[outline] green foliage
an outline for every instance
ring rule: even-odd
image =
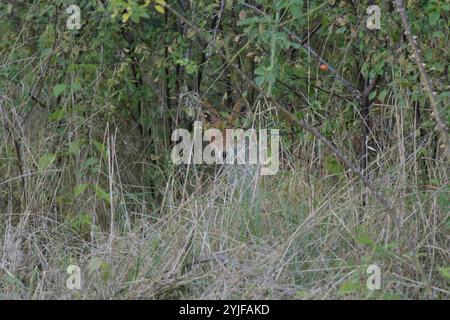
[[[164,5],[166,4],[164,0],[146,0],[142,3],[141,1],[127,0],[114,0],[110,2],[110,8],[112,12],[111,18],[115,18],[120,15],[122,23],[126,23],[129,19],[134,23],[138,23],[144,18],[150,18],[148,11],[150,5],[153,5],[155,10],[163,15],[165,12]]]
[[[67,0],[4,1],[0,2],[0,138],[0,212],[1,237],[10,241],[4,230],[30,233],[38,239],[20,249],[35,255],[15,265],[18,274],[5,272],[0,281],[23,295],[46,291],[36,289],[47,280],[39,277],[53,255],[48,240],[58,237],[56,252],[62,252],[61,264],[73,259],[66,256],[87,257],[88,275],[102,280],[101,292],[120,283],[157,277],[174,255],[183,263],[169,268],[187,279],[204,269],[218,267],[216,261],[193,268],[190,264],[197,247],[232,255],[237,247],[236,261],[251,261],[236,278],[243,280],[230,292],[253,291],[261,298],[260,283],[252,282],[266,265],[276,271],[280,286],[292,285],[297,298],[309,298],[309,288],[321,284],[334,282],[337,297],[403,298],[387,289],[375,294],[367,290],[365,268],[370,263],[383,263],[416,282],[421,281],[409,258],[415,253],[407,252],[392,223],[369,196],[363,209],[359,199],[368,194],[335,156],[324,151],[323,145],[305,131],[293,127],[235,71],[227,65],[218,52],[225,54],[248,78],[299,118],[308,121],[358,165],[361,159],[362,133],[361,106],[337,74],[362,93],[365,83],[380,78],[367,98],[373,103],[369,111],[370,124],[368,177],[391,197],[420,254],[436,288],[448,283],[450,273],[444,249],[430,257],[423,253],[444,243],[450,227],[448,215],[450,190],[441,151],[415,61],[401,29],[399,17],[389,2],[377,1],[382,11],[382,30],[371,32],[365,29],[366,1],[253,0],[263,15],[240,1],[207,1],[170,1],[170,5],[197,26],[209,41],[203,42],[197,31],[165,9],[165,0],[77,0],[81,9],[82,29],[67,30]],[[170,136],[173,128],[190,128],[192,121],[179,110],[201,110],[196,102],[208,100],[223,119],[233,116],[232,105],[244,96],[252,107],[247,118],[240,114],[234,126],[278,128],[282,133],[282,167],[277,180],[263,178],[258,182],[268,188],[264,199],[240,193],[245,203],[234,206],[233,192],[221,185],[207,185],[216,175],[196,167],[194,176],[184,167],[174,167],[170,160]],[[450,122],[448,77],[449,1],[423,0],[408,2],[407,12],[445,121]],[[122,279],[113,256],[139,237],[139,257],[125,257],[130,264]],[[92,255],[93,250],[101,250],[106,242],[114,254],[107,258]],[[309,46],[338,73],[321,68],[319,60],[304,47]],[[358,213],[365,212],[361,228],[350,234]],[[406,288],[404,298],[421,296],[421,289]],[[189,282],[196,292],[206,292],[202,280]],[[109,244],[111,215],[118,241]],[[264,258],[280,252],[284,255],[274,265]],[[176,296],[191,293],[183,287],[164,294]],[[210,190],[232,199],[210,199]],[[210,203],[199,211],[197,207],[205,197]],[[397,293],[401,291],[398,279],[391,280]],[[333,178],[315,181],[315,176],[324,174]],[[185,239],[193,223],[193,237]],[[194,97],[190,107],[183,97]],[[362,261],[353,261],[352,255],[360,257]],[[354,272],[344,274],[350,265]]]
[[[88,266],[88,274],[92,276],[96,273],[99,273],[104,282],[109,282],[107,281],[111,278],[112,272],[112,267],[109,263],[105,262],[102,258],[98,257],[94,257],[90,262]]]
[[[438,270],[440,271],[442,276],[448,280],[450,280],[450,267],[442,267]]]
[[[56,159],[56,155],[54,154],[46,154],[42,156],[41,157],[38,162],[38,169],[42,171],[46,170],[55,160]]]

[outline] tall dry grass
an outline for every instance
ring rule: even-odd
[[[379,203],[370,197],[363,207],[361,199],[367,192],[359,181],[332,159],[315,139],[307,135],[289,144],[283,139],[280,172],[274,176],[259,176],[250,183],[230,183],[230,179],[221,175],[217,167],[171,165],[165,150],[155,153],[148,141],[140,140],[120,122],[109,122],[94,113],[83,119],[72,114],[64,123],[50,121],[39,112],[33,112],[25,126],[21,124],[21,115],[16,113],[12,101],[4,95],[0,117],[3,124],[8,124],[9,132],[1,127],[0,170],[0,298],[56,299],[73,298],[128,299],[132,298],[171,299],[291,299],[420,298],[449,299],[449,279],[445,277],[449,261],[449,205],[448,164],[439,150],[434,154],[435,133],[427,131],[418,135],[411,120],[414,115],[414,105],[400,106],[391,99],[387,105],[375,106],[374,112],[379,112],[372,131],[370,178],[389,197],[415,249],[410,253],[394,225]],[[82,269],[82,289],[77,291],[66,289],[66,267],[73,263]],[[351,141],[357,130],[344,127],[334,138],[335,143],[357,160]],[[372,264],[378,265],[382,272],[381,290],[372,291],[366,288],[366,267]],[[417,256],[425,271],[425,279],[420,275],[411,258]],[[19,164],[14,148],[14,140],[20,143],[21,158]],[[71,153],[70,145],[82,138],[82,146]],[[49,160],[46,154],[66,154]]]

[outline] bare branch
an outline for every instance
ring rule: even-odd
[[[412,30],[408,21],[405,8],[402,0],[393,0],[399,12],[404,30],[404,32],[413,51],[413,55],[418,66],[421,76],[422,81],[429,98],[433,116],[437,124],[436,128],[439,132],[441,136],[442,142],[448,159],[450,162],[450,140],[448,135],[447,128],[442,119],[439,113],[438,106],[436,99],[436,93],[433,88],[433,86],[428,76],[426,71],[425,66],[421,57],[420,50],[417,45],[416,37],[412,34]]]

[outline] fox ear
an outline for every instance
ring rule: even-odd
[[[249,115],[251,110],[250,105],[247,100],[243,97],[242,97],[238,99],[234,105],[232,113],[228,119],[230,123],[232,123],[242,114]]]
[[[217,123],[220,119],[219,115],[218,113],[210,103],[206,100],[202,100],[200,104],[201,109],[202,109],[204,114],[205,120],[211,124],[213,124]]]
[[[247,101],[245,97],[241,97],[241,98],[237,100],[236,105],[235,103],[234,111],[238,113],[243,113],[247,114],[250,113],[251,109],[249,102]]]

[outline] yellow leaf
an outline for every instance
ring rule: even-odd
[[[157,5],[156,4],[155,9],[162,14],[166,13],[165,12],[165,11],[164,7],[160,6],[161,5]]]
[[[227,10],[232,10],[233,6],[233,0],[227,0],[226,3],[226,5],[225,6]]]
[[[196,33],[196,31],[194,30],[189,30],[186,36],[188,37],[186,38],[192,38]]]
[[[126,21],[130,18],[131,14],[128,12],[122,15],[122,21],[123,23],[128,22]]]
[[[150,157],[151,160],[155,161],[159,160],[160,156],[158,155],[151,154]]]
[[[166,5],[166,1],[164,0],[155,0],[156,3],[162,6],[165,6]]]

